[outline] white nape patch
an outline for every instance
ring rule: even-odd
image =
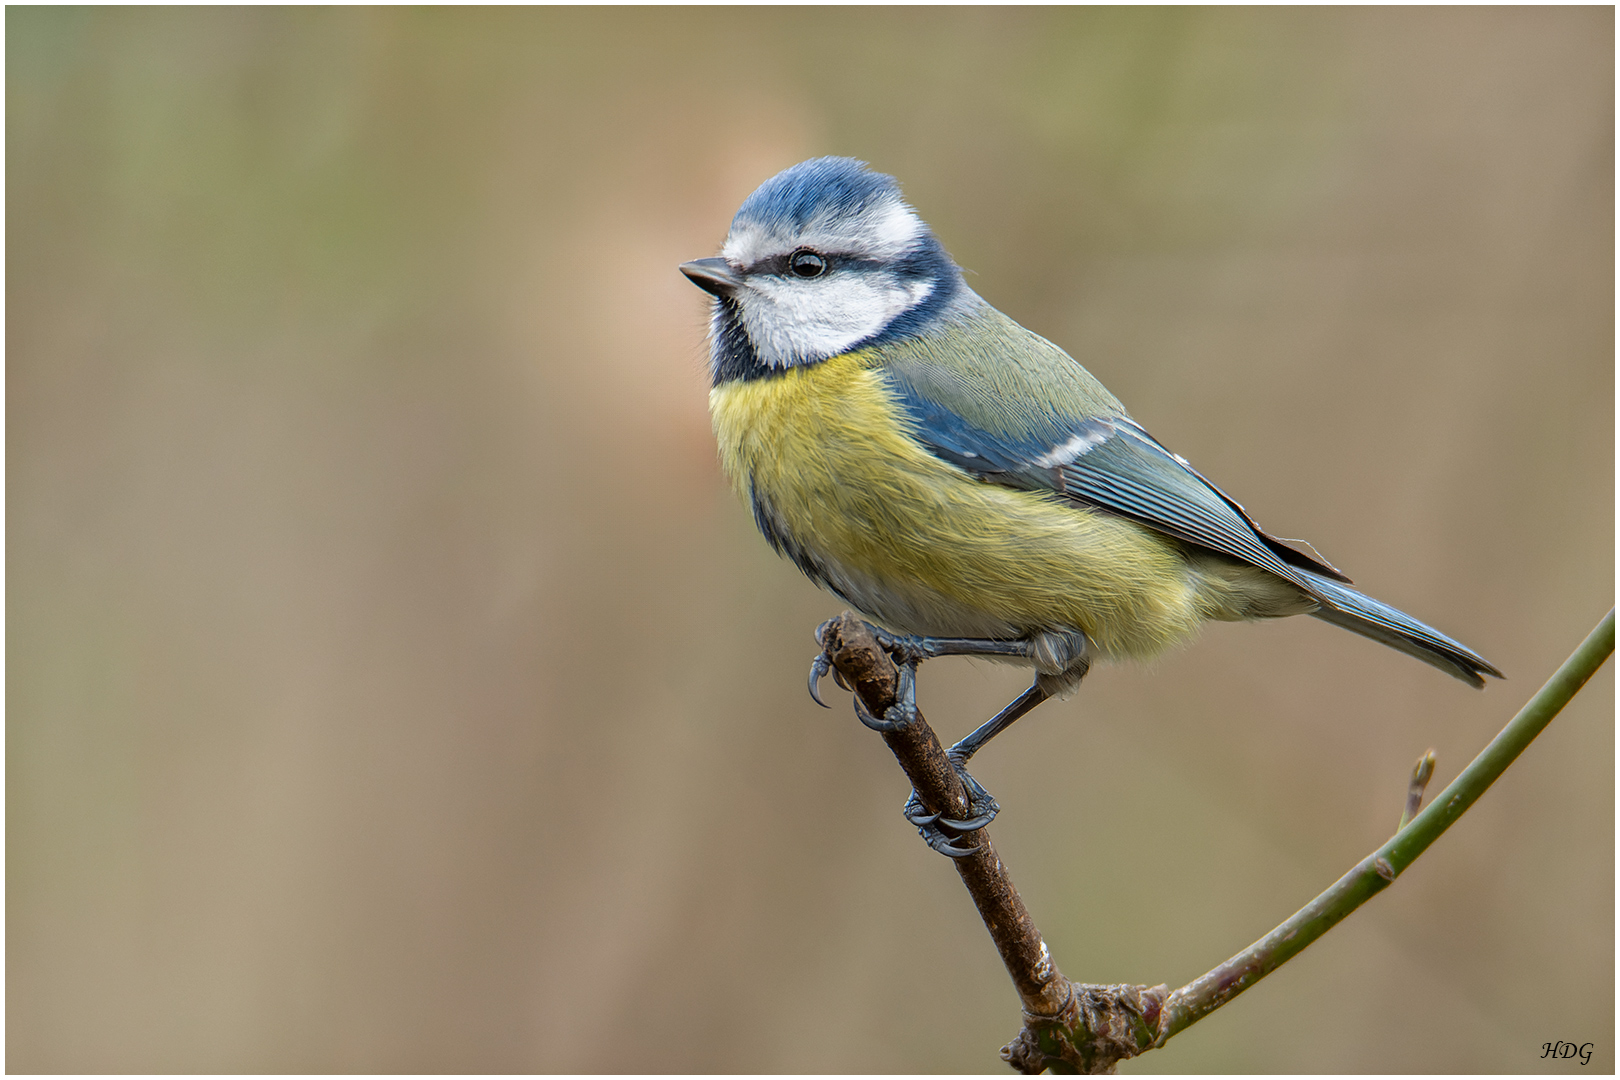
[[[913,211],[897,198],[885,200],[857,220],[861,227],[860,247],[875,258],[891,258],[901,255],[924,230],[923,223]]]
[[[1071,463],[1085,453],[1106,441],[1114,435],[1116,430],[1113,424],[1103,421],[1092,421],[1097,425],[1096,429],[1078,434],[1033,461],[1035,465],[1042,468],[1057,468]]]
[[[899,257],[923,233],[925,226],[919,217],[896,196],[890,196],[867,208],[858,215],[837,214],[830,210],[814,217],[801,230],[755,221],[746,221],[734,227],[720,253],[734,266],[747,267],[763,259],[805,247],[827,254],[840,254],[879,260]]]
[[[832,357],[875,335],[901,314],[925,300],[936,288],[932,281],[904,280],[882,272],[834,273],[820,279],[797,279],[768,275],[748,279],[737,295],[745,329],[761,361],[768,366],[783,368]]]

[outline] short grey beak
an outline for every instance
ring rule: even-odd
[[[718,297],[732,296],[741,283],[725,259],[715,257],[695,260],[680,265],[679,269],[685,275],[698,287]]]

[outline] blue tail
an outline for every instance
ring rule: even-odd
[[[1298,578],[1321,602],[1321,608],[1312,614],[1317,618],[1374,640],[1426,662],[1478,688],[1484,688],[1483,674],[1503,678],[1498,669],[1468,648],[1398,610],[1315,573],[1295,568]]]

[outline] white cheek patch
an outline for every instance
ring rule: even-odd
[[[832,357],[879,333],[893,320],[928,297],[935,290],[932,281],[904,281],[876,273],[836,272],[819,281],[766,276],[750,281],[738,297],[745,327],[762,363],[782,368]]]

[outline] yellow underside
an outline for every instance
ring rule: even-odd
[[[848,598],[867,614],[901,632],[941,635],[1001,636],[1075,627],[1086,632],[1099,656],[1147,658],[1194,633],[1202,620],[1286,613],[1256,608],[1254,591],[1274,593],[1278,578],[1227,560],[1192,557],[1176,542],[1129,521],[1044,495],[985,483],[937,458],[909,436],[896,403],[867,354],[856,352],[770,378],[725,384],[711,391],[711,411],[725,469],[740,493],[762,499],[788,537],[831,569]]]

